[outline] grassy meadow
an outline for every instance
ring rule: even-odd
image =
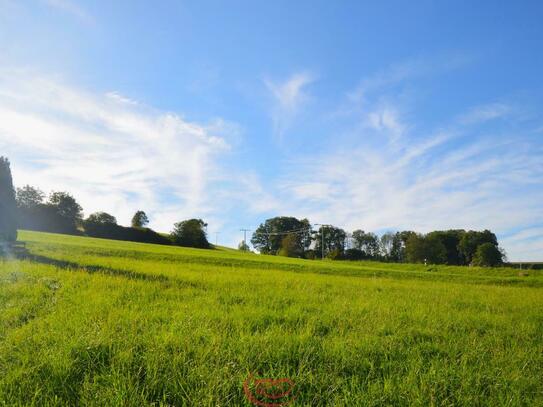
[[[379,406],[383,405],[490,406],[543,405],[543,271],[532,271],[520,276],[518,270],[355,262],[312,261],[247,254],[228,249],[202,250],[22,231],[18,239],[26,244],[13,256],[0,259],[0,405],[101,406],[251,406],[241,385],[250,374],[264,378],[289,378],[296,383],[294,406]]]

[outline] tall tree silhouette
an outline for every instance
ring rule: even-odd
[[[141,210],[138,210],[134,215],[131,222],[132,227],[137,228],[142,228],[146,226],[149,222],[149,220],[145,212]]]
[[[4,157],[0,157],[0,241],[15,241],[17,238],[17,218],[15,194],[9,160]]]

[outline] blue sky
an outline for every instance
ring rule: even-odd
[[[253,229],[269,216],[284,215],[307,217],[314,223],[332,223],[352,231],[358,228],[378,232],[408,229],[422,231],[451,228],[491,229],[497,233],[511,260],[543,260],[543,7],[540,2],[435,2],[203,1],[124,1],[106,2],[66,0],[0,1],[0,153],[10,157],[16,185],[32,184],[46,190],[69,190],[79,199],[87,214],[104,209],[126,224],[136,209],[146,210],[155,229],[168,232],[175,221],[198,216],[208,221],[211,242],[219,231],[219,244],[237,245],[243,228]]]

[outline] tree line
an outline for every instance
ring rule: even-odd
[[[330,225],[320,225],[315,231],[308,219],[298,219],[294,217],[275,217],[267,220],[256,229],[251,239],[251,243],[260,253],[310,259],[324,257],[335,260],[368,260],[433,264],[492,266],[502,265],[505,260],[505,252],[500,248],[495,234],[488,230],[478,231],[458,229],[432,232],[425,234],[408,231],[388,232],[378,236],[374,233],[358,229],[349,234],[343,229]]]
[[[168,245],[175,245],[202,248],[210,248],[206,232],[206,223],[200,219],[189,219],[175,223],[172,232],[168,235],[158,233],[147,227],[149,220],[145,212],[141,210],[137,211],[132,218],[131,225],[127,227],[118,224],[114,216],[105,212],[93,213],[84,219],[83,208],[69,192],[53,191],[48,196],[38,188],[28,185],[15,189],[13,183],[9,160],[4,157],[0,157],[0,241],[15,241],[17,236],[17,229],[23,229],[121,240]]]

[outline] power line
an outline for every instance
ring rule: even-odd
[[[278,232],[260,232],[256,231],[255,230],[254,235],[264,235],[268,236],[277,235],[284,235],[300,233],[306,233],[310,231],[312,229],[308,228],[303,228],[301,229],[297,229],[288,231]]]
[[[333,227],[333,225],[325,224],[320,224],[316,223],[315,226],[321,226],[321,233],[322,241],[321,245],[322,253],[322,260],[324,260],[324,243],[325,227]]]
[[[243,241],[246,246],[246,233],[250,231],[250,229],[240,229],[240,231],[244,232],[244,237]]]
[[[310,226],[298,229],[288,230],[290,231],[274,232],[264,232],[256,230],[253,234],[253,236],[257,235],[258,236],[279,236],[293,234],[304,234],[314,232],[311,229],[312,224]],[[334,226],[330,224],[321,224],[317,223],[313,226],[321,226],[322,236],[322,241],[321,246],[322,254],[321,252],[322,259],[324,259],[325,247],[324,243],[325,237],[325,228]],[[244,242],[246,242],[246,232],[251,231],[248,229],[240,229],[240,231],[244,232]]]

